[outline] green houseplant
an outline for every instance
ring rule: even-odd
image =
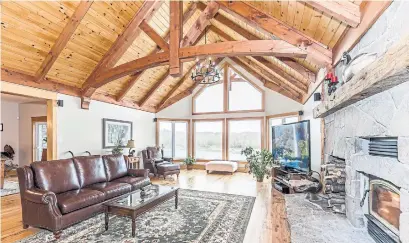
[[[270,175],[273,164],[273,157],[271,152],[265,149],[263,149],[260,151],[256,151],[251,147],[247,147],[241,151],[241,154],[245,155],[248,163],[245,167],[249,169],[249,173],[252,173],[255,178],[256,178],[258,182],[262,182],[265,176],[268,179]]]
[[[190,156],[188,156],[184,161],[185,166],[186,164],[187,170],[191,170],[193,169],[193,165],[196,163],[196,159]]]

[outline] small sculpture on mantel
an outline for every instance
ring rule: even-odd
[[[343,65],[342,70],[342,79],[343,83],[346,83],[352,79],[352,77],[358,73],[366,67],[375,61],[377,57],[377,53],[363,53],[356,56],[352,59],[349,53],[348,52],[344,52],[341,59],[341,65]]]
[[[328,92],[329,97],[332,94],[336,91],[338,82],[338,77],[332,72],[328,72],[324,80],[326,83],[327,81]]]

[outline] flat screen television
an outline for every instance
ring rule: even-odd
[[[279,162],[282,167],[286,167],[288,169],[294,169],[306,172],[310,172],[310,124],[308,120],[298,122],[281,125],[273,126],[272,129],[272,152],[274,160]]]

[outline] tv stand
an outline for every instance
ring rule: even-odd
[[[281,192],[285,194],[290,194],[295,193],[290,183],[290,180],[298,180],[305,179],[306,177],[306,173],[302,171],[293,168],[285,167],[274,167],[272,170],[272,187]]]

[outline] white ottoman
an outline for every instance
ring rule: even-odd
[[[226,172],[230,172],[232,175],[238,169],[238,165],[237,162],[225,161],[211,161],[205,164],[205,165],[207,173],[208,173],[211,171]]]

